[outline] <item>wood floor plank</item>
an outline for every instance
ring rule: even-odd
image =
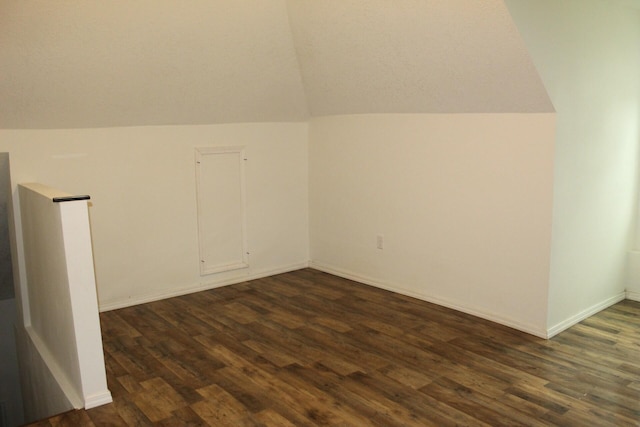
[[[256,414],[263,412],[268,409],[286,419],[292,424],[302,426],[310,426],[315,424],[308,419],[305,408],[297,404],[291,404],[292,398],[285,389],[274,389],[260,385],[255,381],[247,379],[243,372],[232,368],[230,369],[224,369],[219,371],[220,376],[234,385],[230,388],[225,386],[225,389],[232,393],[234,389],[241,387],[256,401],[260,402],[260,407],[244,404],[249,408],[255,408]],[[220,385],[228,384],[224,380]],[[261,418],[256,415],[257,418]]]
[[[311,367],[305,367],[292,365],[285,368],[293,373],[292,374],[306,381],[339,401],[348,402],[349,407],[360,414],[368,420],[370,425],[379,426],[398,426],[403,425],[404,420],[393,416],[385,406],[356,393],[343,386],[346,377],[340,375],[319,363]]]
[[[210,426],[252,426],[258,424],[250,411],[225,390],[216,384],[213,384],[197,390],[205,399],[190,406],[194,412]]]
[[[285,418],[273,410],[268,409],[256,414],[256,419],[266,427],[296,427],[295,425]]]
[[[289,407],[295,409],[298,413],[303,414],[312,421],[320,424],[329,425],[339,424],[346,425],[345,421],[342,416],[307,390],[293,387],[287,382],[276,376],[270,374],[249,361],[222,346],[216,346],[210,350],[228,364],[226,369],[243,374],[238,378],[253,382],[259,388],[267,390],[269,393],[276,396]]]
[[[131,400],[131,395],[114,398],[114,402],[111,404],[115,409],[119,417],[125,421],[125,425],[130,426],[145,426],[152,425],[151,421]],[[95,408],[86,412],[91,415]]]
[[[126,421],[120,415],[117,410],[116,405],[111,404],[109,405],[105,405],[94,408],[90,411],[85,411],[95,426],[105,426],[109,425],[114,426],[120,426],[127,425]]]
[[[458,383],[446,377],[441,378],[420,389],[420,392],[448,405],[473,417],[486,422],[491,425],[520,426],[531,426],[546,427],[545,423],[502,402],[499,398],[487,396],[480,391],[469,388]]]
[[[371,425],[369,419],[358,411],[320,388],[317,387],[315,383],[308,381],[303,377],[297,374],[291,365],[285,369],[278,370],[276,375],[289,385],[304,390],[311,395],[315,397],[316,401],[322,403],[322,407],[327,408],[331,411],[338,410],[341,418],[345,421],[346,425],[353,425],[364,426]]]
[[[355,373],[347,376],[356,383],[358,392],[365,395],[382,396],[386,402],[393,402],[392,406],[388,403],[384,403],[391,407],[401,406],[402,410],[409,411],[408,416],[422,425],[428,422],[440,426],[456,426],[460,425],[491,426],[483,420],[459,410],[445,401],[436,399],[426,394],[418,394],[376,371],[368,374],[362,373]],[[407,418],[403,415],[402,419]]]
[[[158,426],[168,427],[183,426],[206,426],[207,424],[191,407],[187,406],[178,409],[172,412],[172,417],[164,419],[157,423],[154,423]]]
[[[506,426],[640,426],[640,302],[622,301],[547,341],[456,311],[310,269],[302,270],[100,314],[107,376],[114,403],[86,411],[71,411],[31,425],[38,426],[319,426]]]
[[[293,370],[297,376],[304,378],[309,382],[314,384],[320,389],[333,396],[338,400],[345,403],[371,421],[372,425],[385,426],[398,426],[402,425],[423,426],[438,425],[429,419],[421,419],[409,409],[398,403],[370,389],[351,376],[343,376],[320,364],[316,364],[312,369],[293,366],[287,368]]]

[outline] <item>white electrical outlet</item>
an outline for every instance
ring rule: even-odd
[[[384,236],[382,235],[377,235],[377,248],[381,250],[383,249],[384,245]]]

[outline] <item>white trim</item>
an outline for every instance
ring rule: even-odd
[[[497,314],[485,312],[458,302],[401,288],[391,284],[382,282],[378,280],[347,271],[328,265],[311,261],[309,267],[331,274],[359,282],[368,285],[398,293],[459,311],[515,329],[542,338],[547,338],[547,332],[535,326],[522,323],[514,319],[507,318]]]
[[[137,305],[165,299],[189,294],[216,288],[258,279],[270,276],[289,272],[309,267],[308,261],[303,263],[293,264],[273,269],[263,270],[250,274],[246,274],[227,279],[205,283],[201,283],[181,289],[133,297],[126,300],[105,301],[99,304],[99,311],[104,312]]]
[[[640,292],[627,290],[626,293],[626,299],[633,300],[631,301],[636,301],[640,302]]]
[[[212,147],[195,147],[196,188],[197,208],[200,275],[203,276],[228,271],[249,268],[249,255],[247,235],[247,211],[245,165],[247,158],[244,146],[214,146]],[[201,171],[203,162],[206,156],[218,156],[221,155],[232,155],[238,160],[237,164],[239,172],[238,181],[240,196],[240,234],[241,251],[240,258],[231,263],[211,264],[206,255],[207,252],[204,243],[206,239],[203,228],[204,213],[202,212],[203,198],[210,199],[210,194],[205,191]]]
[[[84,402],[86,407],[88,401],[94,400],[93,396],[110,395],[107,384],[106,372],[98,311],[95,277],[87,200],[60,203],[58,207],[63,238],[69,296],[72,310],[72,317],[80,377],[80,385]]]
[[[107,391],[100,393],[88,396],[85,397],[85,404],[84,408],[89,409],[103,405],[111,403],[113,401],[111,393],[107,389]]]
[[[574,325],[591,316],[623,300],[627,296],[625,292],[622,292],[588,308],[565,320],[548,329],[547,332],[547,337],[550,338],[560,333]]]

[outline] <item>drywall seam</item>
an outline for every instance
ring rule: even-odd
[[[514,319],[509,318],[477,309],[461,303],[447,299],[443,299],[433,295],[415,292],[404,289],[393,284],[387,283],[351,272],[337,268],[327,264],[310,261],[309,267],[311,268],[368,285],[400,294],[412,297],[484,319],[542,338],[547,338],[547,331],[542,330],[532,325],[522,323]]]

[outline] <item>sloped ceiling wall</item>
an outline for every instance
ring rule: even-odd
[[[61,0],[0,0],[0,128],[63,128],[177,124],[206,124],[240,122],[301,121],[317,115],[368,113],[546,112],[554,110],[502,0],[184,0],[109,1]]]
[[[291,39],[285,1],[265,0],[135,0],[0,0],[0,126],[7,128],[63,128],[138,125],[184,124],[305,120],[308,115],[300,74]]]
[[[291,25],[311,115],[324,115],[360,113],[484,113],[553,111],[548,97],[503,1],[479,0],[288,0]]]

